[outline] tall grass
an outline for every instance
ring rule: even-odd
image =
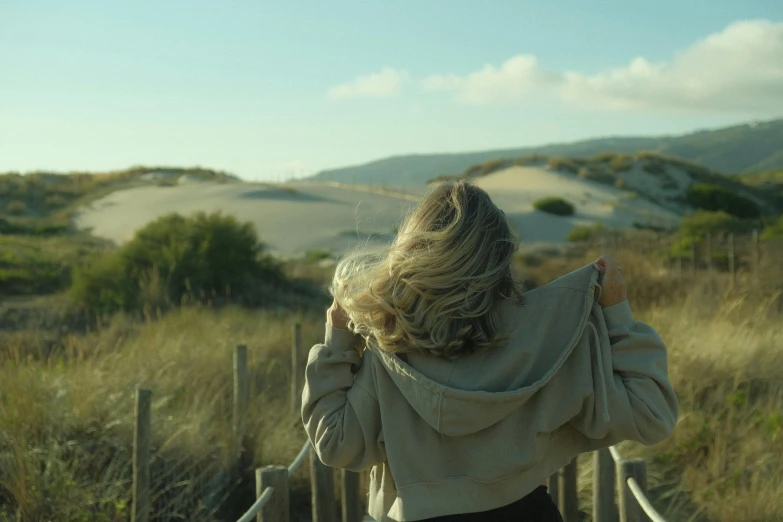
[[[147,387],[153,390],[153,520],[229,520],[234,514],[225,501],[238,487],[229,459],[232,382],[232,350],[237,343],[248,344],[251,397],[247,422],[250,466],[291,461],[305,439],[297,413],[290,412],[286,401],[289,379],[291,333],[294,322],[303,322],[305,345],[313,345],[322,333],[322,314],[257,312],[232,308],[217,311],[196,307],[179,310],[158,321],[143,324],[118,317],[109,326],[84,337],[71,336],[64,349],[41,360],[25,356],[25,347],[3,345],[0,380],[0,520],[126,520],[129,498],[133,399],[135,387]]]
[[[152,432],[153,520],[230,520],[247,507],[252,495],[252,476],[236,472],[230,459],[231,361],[233,346],[244,342],[249,348],[251,394],[245,470],[259,465],[288,463],[305,440],[298,415],[287,408],[291,331],[295,321],[304,324],[304,345],[308,348],[323,336],[324,312],[281,312],[189,306],[143,322],[120,316],[86,336],[65,335],[59,349],[30,351],[38,333],[0,338],[0,520],[127,520],[129,511],[133,392],[140,385],[153,390]],[[742,520],[763,522],[783,519],[783,336],[779,327],[783,318],[783,266],[767,256],[759,281],[742,272],[734,285],[725,273],[677,276],[652,255],[619,251],[636,317],[653,325],[669,346],[670,374],[681,404],[681,419],[671,438],[651,448],[625,443],[620,453],[647,459],[652,501],[668,519],[724,522]],[[533,284],[543,284],[596,258],[599,250],[589,247],[572,256],[544,258],[517,266],[520,275]],[[591,469],[589,455],[580,458],[580,492],[584,514],[590,511]],[[309,269],[303,261],[289,271],[328,281],[330,268]]]
[[[680,402],[680,420],[671,438],[651,448],[629,443],[621,444],[621,453],[627,457],[640,456],[648,461],[650,489],[654,504],[668,520],[693,520],[723,522],[742,520],[764,522],[783,519],[783,349],[783,266],[774,258],[767,258],[758,277],[748,272],[740,273],[735,284],[727,273],[714,272],[710,277],[704,272],[680,277],[651,256],[630,252],[618,252],[629,288],[629,297],[637,319],[653,325],[665,341],[669,351],[670,377]],[[534,267],[518,266],[521,274],[535,284],[544,284],[566,271],[590,262],[601,252],[590,247],[581,255],[548,259]],[[580,496],[584,511],[589,514],[592,485],[592,460],[587,454],[580,459]]]

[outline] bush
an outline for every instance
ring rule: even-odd
[[[574,214],[575,210],[573,204],[561,198],[553,197],[548,197],[537,200],[533,203],[533,207],[538,210],[561,216],[570,216]]]
[[[530,155],[524,156],[518,158],[514,160],[514,164],[520,166],[533,165],[547,161],[547,156],[540,154],[534,154]]]
[[[263,254],[264,246],[258,239],[251,223],[240,223],[233,217],[215,213],[207,215],[202,212],[188,218],[175,214],[162,217],[138,231],[133,240],[118,250],[99,260],[88,268],[75,270],[71,294],[76,302],[95,312],[139,311],[152,306],[180,304],[185,297],[197,300],[229,297],[246,302],[254,302],[261,298],[259,286],[277,285],[283,282],[282,270],[279,264]]]
[[[617,154],[610,160],[609,165],[610,170],[614,173],[619,173],[624,172],[630,170],[633,165],[632,158],[628,156]]]
[[[679,235],[686,236],[703,237],[707,234],[716,235],[734,233],[744,233],[753,230],[753,223],[746,220],[743,220],[722,211],[704,211],[702,210],[686,216],[681,219],[678,228]]]
[[[444,174],[445,175],[440,175],[426,181],[427,185],[444,182],[457,181],[461,180],[464,176]]]
[[[605,184],[613,185],[616,179],[614,175],[600,168],[592,167],[584,167],[578,170],[578,175],[580,178]]]
[[[503,159],[498,159],[496,160],[490,160],[482,164],[481,167],[480,175],[487,175],[499,170],[509,167],[513,164],[511,160]]]
[[[307,250],[305,253],[305,258],[309,261],[314,261],[312,262],[323,260],[331,257],[331,252],[327,250],[319,249],[313,250]]]
[[[570,242],[578,242],[591,240],[599,234],[606,230],[606,227],[601,223],[600,223],[589,226],[578,226],[572,229],[566,238]]]
[[[766,227],[760,236],[762,240],[783,239],[783,215],[778,220],[778,221]]]
[[[26,204],[23,201],[15,200],[9,202],[6,207],[6,212],[11,215],[22,215],[26,214],[27,210]]]
[[[694,183],[689,186],[686,193],[686,201],[692,206],[697,209],[712,211],[722,211],[739,218],[754,219],[760,217],[760,208],[756,203],[744,197],[739,195],[720,185],[703,183]]]
[[[642,168],[644,171],[654,175],[660,175],[666,173],[666,169],[662,162],[655,159],[649,158],[642,161]]]
[[[565,171],[570,172],[576,174],[579,170],[580,166],[583,162],[569,158],[559,157],[553,157],[548,160],[548,166],[552,169],[558,171]]]

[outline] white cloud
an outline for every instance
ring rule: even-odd
[[[592,75],[571,72],[563,75],[562,94],[565,100],[582,105],[613,109],[665,109],[721,111],[742,110],[758,111],[783,109],[783,24],[760,20],[739,22],[730,25],[720,33],[714,34],[698,42],[677,55],[669,63],[651,63],[641,57],[634,58],[628,66]]]
[[[544,86],[552,84],[557,81],[557,77],[539,69],[536,57],[531,55],[520,55],[507,60],[499,68],[489,64],[463,78],[452,75],[434,75],[427,78],[423,81],[424,88],[428,90],[456,90],[458,99],[462,102],[470,104],[517,103],[524,101],[528,94]]]
[[[498,67],[488,65],[465,76],[447,75],[433,75],[424,79],[421,84],[426,91],[454,91],[457,101],[469,104],[520,104],[539,96],[551,95],[565,102],[591,109],[608,110],[670,110],[727,112],[731,111],[776,112],[783,110],[783,24],[762,20],[734,22],[721,32],[709,36],[676,55],[669,62],[653,63],[643,57],[636,57],[626,66],[590,75],[573,71],[561,73],[543,70],[533,55],[521,55],[511,58]]]
[[[352,81],[340,84],[330,89],[326,95],[329,98],[337,99],[358,98],[384,98],[393,96],[398,93],[402,85],[407,78],[407,72],[387,67],[379,72],[363,76],[358,77]]]

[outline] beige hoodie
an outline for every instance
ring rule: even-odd
[[[522,308],[508,302],[503,309],[502,329],[514,332],[511,341],[503,348],[450,361],[410,353],[405,360],[371,346],[361,357],[354,349],[355,335],[349,331],[326,326],[325,342],[311,348],[307,365],[302,410],[303,423],[319,457],[327,465],[356,471],[371,468],[369,514],[378,521],[412,521],[449,514],[485,511],[507,505],[525,496],[578,454],[603,448],[628,439],[651,445],[670,436],[678,417],[678,402],[668,378],[666,347],[652,327],[634,320],[627,300],[602,310],[597,301],[600,294],[597,269],[590,264],[547,285],[525,293],[526,303]]]

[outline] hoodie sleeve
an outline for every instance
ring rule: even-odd
[[[668,377],[668,364],[666,347],[657,332],[650,326],[634,320],[628,300],[603,309],[596,304],[585,334],[594,337],[589,341],[594,354],[592,358],[593,394],[585,400],[581,411],[570,424],[591,440],[590,445],[594,449],[615,444],[624,440],[632,440],[647,445],[653,445],[667,438],[673,432],[678,416],[678,400]]]
[[[315,345],[310,351],[306,368],[301,413],[305,429],[321,461],[328,466],[357,471],[367,469],[386,460],[385,450],[381,438],[381,424],[379,404],[375,395],[371,364],[366,364],[354,348],[356,337],[353,332],[333,327],[327,323],[324,343]],[[365,351],[364,360],[371,356],[369,351]]]

